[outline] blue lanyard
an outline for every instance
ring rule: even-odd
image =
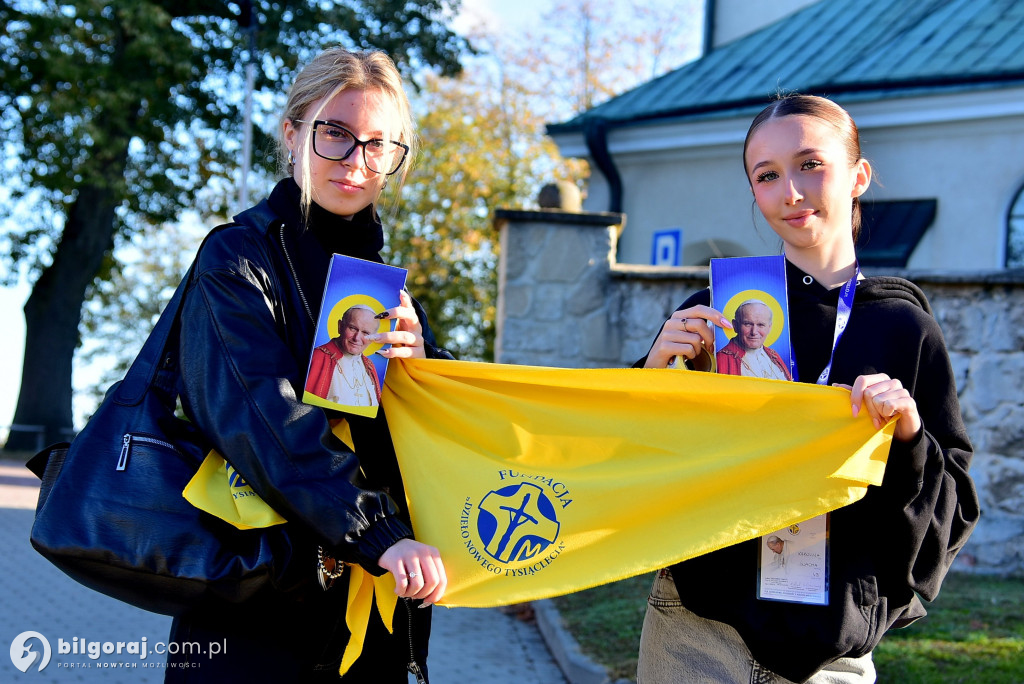
[[[861,271],[860,272],[859,263],[855,265],[855,272],[851,279],[845,283],[840,292],[837,309],[834,337],[829,360],[815,383],[822,385],[828,384],[829,378],[834,360],[834,356],[840,340],[848,325],[851,315],[857,285]],[[796,367],[792,376],[797,379]]]

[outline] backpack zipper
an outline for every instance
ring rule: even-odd
[[[142,435],[133,435],[127,432],[123,437],[122,447],[116,468],[117,471],[122,471],[126,469],[128,459],[133,441],[148,444],[157,445],[178,452],[177,448],[172,444],[166,441]]]

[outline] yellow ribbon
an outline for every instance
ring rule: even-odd
[[[347,564],[349,573],[349,585],[347,601],[346,622],[351,635],[343,655],[339,672],[343,676],[360,655],[365,641],[365,637],[371,617],[370,612],[374,603],[388,632],[393,633],[393,618],[397,603],[396,587],[393,576],[389,572],[375,578],[359,565]]]
[[[243,530],[270,527],[287,521],[263,501],[219,453],[212,449],[183,491],[183,496],[194,506]],[[393,619],[397,601],[394,578],[389,572],[376,578],[357,564],[347,564],[349,583],[346,611],[346,623],[351,635],[344,652],[339,673],[344,675],[361,654],[374,604],[388,632],[393,632]],[[332,432],[351,449],[354,446],[348,421],[341,420],[334,423]]]

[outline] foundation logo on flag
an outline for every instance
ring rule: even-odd
[[[568,488],[564,484],[549,477],[504,470],[498,472],[501,481],[512,481],[488,492],[476,502],[470,497],[466,497],[460,517],[461,537],[470,556],[486,570],[495,574],[509,577],[532,575],[542,570],[557,558],[565,548],[565,543],[558,538],[562,526],[557,513],[572,503]]]
[[[237,471],[229,464],[225,462],[225,467],[228,477],[229,485],[232,489],[236,489],[248,487],[247,483]],[[236,492],[232,494],[236,499],[238,495]]]

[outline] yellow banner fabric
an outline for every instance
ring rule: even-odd
[[[883,476],[894,423],[876,431],[865,413],[853,419],[848,391],[832,387],[674,370],[613,369],[581,370],[419,359],[395,361],[389,366],[383,402],[399,461],[417,539],[440,548],[449,583],[443,606],[487,607],[550,597],[633,576],[791,525],[856,501]]]
[[[218,452],[211,449],[196,473],[184,489],[183,496],[193,505],[243,530],[263,528],[287,522],[256,494],[240,475]],[[342,657],[339,673],[344,675],[360,655],[363,647],[372,608],[376,607],[383,623],[389,632],[393,632],[393,617],[397,602],[394,578],[390,573],[374,577],[357,564],[346,564],[349,577],[346,613],[346,622],[351,635]],[[351,450],[354,444],[349,423],[343,419],[332,419],[332,431]]]
[[[255,529],[268,527],[286,522],[283,518],[260,498],[244,480],[241,476],[218,452],[211,450],[207,455],[196,474],[190,481],[184,490],[183,495],[192,505],[225,521],[242,530]]]

